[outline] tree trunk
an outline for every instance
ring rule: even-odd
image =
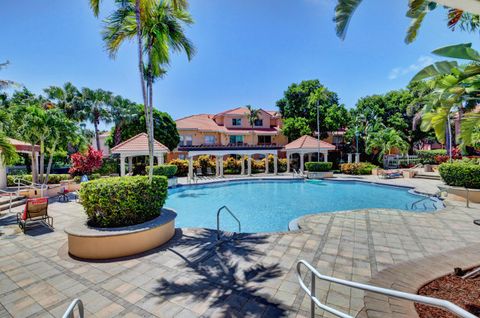
[[[39,172],[39,183],[43,183],[44,177],[44,138],[42,138],[40,142],[40,153]]]
[[[153,83],[152,64],[152,60],[150,56],[151,54],[151,45],[148,49],[149,61],[147,79],[147,83],[149,103],[149,123],[150,131],[148,136],[149,140],[149,172],[148,170],[149,179],[152,179],[153,175],[154,155],[154,136],[153,113]]]
[[[46,174],[44,183],[47,184],[48,182],[49,176],[51,171],[51,167],[53,162],[53,158],[56,147],[57,140],[55,140],[52,146],[50,154],[49,159],[47,166]]]
[[[141,83],[142,95],[144,103],[144,108],[146,123],[147,135],[151,136],[150,135],[150,126],[149,111],[147,95],[145,84],[143,56],[142,33],[141,19],[140,8],[140,0],[135,0],[135,12],[137,28],[138,62]],[[149,154],[151,147],[153,150],[153,144],[149,141]],[[151,178],[149,174],[149,179],[151,182]]]
[[[38,176],[37,175],[37,165],[36,154],[34,144],[32,144],[32,151],[31,155],[32,159],[32,181],[33,183],[37,183]]]
[[[99,131],[98,127],[99,121],[99,119],[97,115],[96,115],[94,119],[94,126],[96,142],[96,146],[97,150],[100,150],[100,146]]]
[[[114,140],[114,144],[115,146],[121,143],[121,137],[123,122],[123,120],[119,122],[115,127]]]

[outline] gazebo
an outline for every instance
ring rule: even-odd
[[[35,159],[38,159],[38,155],[40,151],[40,146],[38,145],[34,145],[32,150],[32,145],[28,143],[18,140],[10,138],[7,138],[9,142],[13,145],[18,153],[24,153],[29,155],[32,156],[32,153],[35,157]],[[0,161],[0,189],[6,188],[7,186],[7,182],[6,167],[2,165],[4,164]],[[38,163],[38,160],[33,160],[33,157],[32,160],[32,168],[35,163]]]
[[[149,156],[148,139],[148,135],[145,133],[141,133],[119,144],[111,149],[111,154],[120,154],[120,166],[121,176],[125,176],[125,159],[128,158],[129,173],[133,171],[132,158],[138,156]],[[154,155],[157,159],[157,164],[164,164],[164,156],[170,151],[166,146],[155,140],[154,141]]]
[[[285,146],[287,157],[287,172],[290,172],[290,162],[292,154],[298,154],[300,157],[300,170],[303,174],[304,170],[304,164],[305,160],[303,156],[308,155],[308,161],[311,161],[312,154],[319,154],[323,155],[323,161],[326,162],[328,161],[328,151],[335,150],[336,148],[335,146],[329,143],[324,141],[318,140],[311,136],[305,135],[301,137],[286,145]]]

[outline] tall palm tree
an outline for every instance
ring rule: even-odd
[[[115,56],[122,43],[129,39],[137,37],[142,45],[139,55],[145,52],[147,60],[147,64],[143,66],[143,55],[141,59],[142,93],[145,88],[144,101],[144,109],[146,117],[146,124],[149,141],[150,164],[149,177],[153,176],[153,142],[154,138],[153,123],[153,81],[165,73],[163,66],[169,64],[171,51],[185,51],[189,60],[194,53],[194,47],[184,34],[183,25],[193,23],[189,14],[180,6],[176,6],[174,1],[167,0],[143,1],[140,19],[141,25],[137,24],[139,14],[136,7],[131,4],[123,4],[121,8],[112,13],[106,20],[106,26],[103,32],[103,37],[110,55]]]
[[[408,142],[403,139],[399,132],[392,128],[388,128],[383,130],[369,134],[366,141],[366,153],[370,154],[376,151],[380,159],[387,154],[391,154],[393,149],[398,149],[402,153],[408,152],[409,146]]]
[[[251,128],[252,140],[252,145],[256,144],[255,143],[255,135],[254,128],[255,122],[258,118],[259,119],[260,110],[258,109],[253,108],[251,105],[247,105],[246,108],[247,108],[247,112],[246,113],[247,119]]]
[[[56,107],[60,108],[66,115],[68,119],[73,119],[78,121],[82,110],[81,95],[80,91],[71,83],[67,82],[61,87],[55,86],[51,86],[43,90],[46,94],[48,99],[54,103]]]
[[[99,127],[100,122],[111,123],[111,116],[109,110],[110,106],[112,103],[112,93],[101,89],[94,90],[87,88],[83,88],[81,91],[81,98],[83,106],[83,109],[80,116],[82,120],[87,120],[93,124],[95,133],[96,144],[97,150],[100,150]]]
[[[112,137],[113,139],[114,145],[118,145],[121,141],[122,129],[126,122],[135,119],[138,115],[138,111],[137,105],[129,100],[124,98],[120,96],[115,96],[112,101],[110,108],[110,113],[113,121],[115,125],[114,132]]]

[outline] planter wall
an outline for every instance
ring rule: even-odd
[[[326,171],[324,172],[307,172],[307,178],[310,179],[318,179],[329,178],[333,178],[333,172],[331,171]]]
[[[120,228],[95,228],[89,227],[85,224],[64,229],[68,236],[68,249],[70,254],[79,258],[88,259],[109,259],[130,256],[141,253],[160,246],[169,241],[175,235],[175,222],[176,214],[173,210],[164,208],[160,216],[148,222],[132,226]]]
[[[450,198],[454,200],[460,201],[464,201],[468,198],[469,201],[475,203],[480,203],[480,189],[468,189],[460,187],[454,187],[446,185],[447,186],[439,186],[439,190],[445,191],[450,195],[448,196],[452,195]]]

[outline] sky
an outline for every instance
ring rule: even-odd
[[[417,40],[413,44],[405,45],[404,39],[410,20],[406,18],[407,0],[366,0],[355,14],[344,41],[336,37],[333,20],[335,0],[190,0],[190,10],[196,23],[185,30],[198,52],[189,63],[185,55],[174,55],[166,77],[155,84],[154,101],[155,107],[170,114],[175,119],[197,113],[214,113],[244,105],[273,110],[277,101],[290,84],[310,79],[317,79],[329,89],[337,93],[347,108],[354,107],[359,98],[405,87],[416,72],[437,59],[429,53],[436,48],[452,44],[471,42],[479,49],[478,35],[458,31],[452,32],[446,26],[444,10],[438,9],[426,18]],[[14,1],[0,0],[0,20],[2,24],[0,47],[0,61],[10,60],[11,65],[0,73],[1,77],[19,82],[38,94],[51,85],[61,85],[68,81],[79,87],[102,88],[140,103],[141,98],[135,43],[126,43],[112,60],[105,51],[101,37],[102,21],[113,8],[113,0],[103,0],[100,18],[95,18],[88,5],[88,0],[30,0]]]

